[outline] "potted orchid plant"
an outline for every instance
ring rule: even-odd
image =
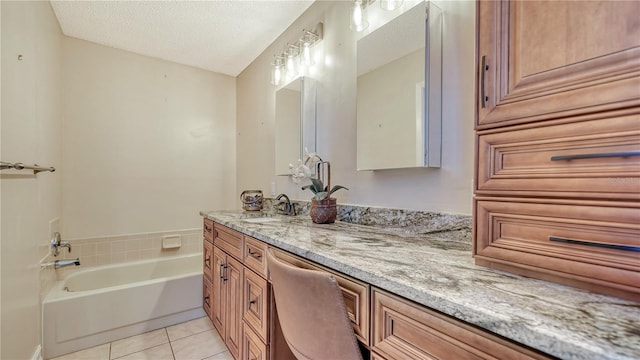
[[[321,224],[334,223],[337,215],[337,204],[336,199],[331,197],[332,194],[341,189],[349,190],[345,187],[340,185],[335,185],[331,188],[330,177],[330,162],[324,161],[315,153],[309,153],[305,148],[305,162],[299,161],[298,167],[294,168],[291,164],[290,167],[293,171],[292,176],[292,180],[299,184],[303,180],[308,178],[312,183],[302,187],[302,190],[310,190],[314,195],[311,200],[310,216],[313,222]],[[309,163],[316,168],[316,177],[313,177],[310,170]],[[326,186],[325,183],[325,175],[326,177]]]

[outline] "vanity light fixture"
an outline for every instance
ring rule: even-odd
[[[282,85],[285,80],[289,81],[294,79],[299,76],[305,76],[308,68],[315,65],[315,60],[314,47],[318,41],[322,40],[323,34],[323,24],[319,22],[314,31],[303,29],[303,35],[299,40],[294,43],[288,43],[284,52],[279,55],[274,55],[274,60],[271,64],[272,68],[272,79],[271,83],[276,86]]]

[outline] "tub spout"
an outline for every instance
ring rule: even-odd
[[[56,260],[54,263],[54,268],[56,269],[65,267],[73,265],[78,266],[80,265],[79,257],[74,260]]]

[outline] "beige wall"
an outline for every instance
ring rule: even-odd
[[[48,220],[60,217],[62,208],[61,191],[62,168],[61,149],[62,128],[61,109],[61,32],[48,2],[15,2],[1,1],[2,24],[1,74],[2,78],[1,105],[1,161],[32,163],[56,167],[56,173],[41,173],[35,176],[26,171],[3,171],[0,176],[1,198],[1,309],[2,327],[0,336],[2,340],[0,359],[31,359],[40,342],[39,260],[46,249],[49,238]],[[23,55],[23,60],[17,60],[18,53]]]
[[[352,190],[337,193],[338,201],[344,203],[467,214],[471,214],[473,163],[473,123],[475,24],[475,3],[471,1],[451,1],[437,2],[444,12],[443,95],[443,132],[442,167],[438,169],[414,169],[356,172],[356,34],[349,29],[349,2],[323,1],[316,3],[237,78],[237,189],[261,189],[268,193],[272,181],[277,182],[277,193],[285,192],[295,199],[308,200],[312,194],[302,191],[287,178],[274,176],[274,88],[270,84],[270,63],[274,54],[282,51],[285,44],[301,36],[303,28],[313,28],[317,22],[323,22],[325,34],[323,44],[325,59],[324,68],[318,79],[318,151],[323,158],[332,162],[332,183],[344,185]]]
[[[101,236],[140,233],[201,227],[198,210],[232,208],[235,203],[235,78],[173,63],[146,57],[72,38],[64,38],[64,80],[63,111],[65,119],[63,160],[65,167],[63,190],[64,236],[72,239]]]

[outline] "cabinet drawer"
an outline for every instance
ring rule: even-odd
[[[247,360],[268,360],[268,350],[266,345],[260,339],[250,327],[245,325],[244,327],[243,342],[242,359]]]
[[[227,227],[219,224],[215,222],[213,231],[214,239],[214,244],[224,251],[228,254],[232,256],[241,261],[242,261],[243,257],[243,234]]]
[[[208,317],[211,319],[211,303],[212,299],[211,296],[212,286],[210,280],[205,277],[203,279],[203,308]]]
[[[265,253],[267,248],[267,245],[261,241],[255,239],[245,235],[244,242],[244,265],[251,269],[261,276],[266,278],[267,272],[267,268],[266,257]]]
[[[478,165],[477,172],[477,194],[514,195],[586,198],[619,199],[640,199],[640,114],[631,115],[536,128],[479,134],[477,142]]]
[[[205,241],[203,245],[203,273],[207,279],[212,280],[213,278],[213,265],[212,267],[213,259],[213,244]]]
[[[268,315],[269,303],[269,287],[266,280],[250,270],[245,269],[244,276],[244,290],[243,317],[245,322],[255,329],[256,333],[263,341],[267,341],[269,313]]]
[[[374,358],[395,359],[401,360],[412,359],[549,359],[544,355],[534,352],[515,343],[510,342],[490,333],[385,292],[373,287],[372,292],[373,312],[372,317],[373,327],[372,350],[376,353]]]
[[[204,239],[212,243],[213,241],[213,230],[214,228],[213,221],[205,218],[203,224],[203,233]]]
[[[475,199],[476,227],[474,254],[478,264],[515,272],[529,276],[563,283],[613,295],[640,300],[640,204],[636,202],[564,202],[550,203],[544,200],[523,200],[488,198]]]
[[[366,345],[369,345],[369,285],[365,283],[346,276],[315,264],[311,264],[305,260],[293,255],[280,250],[272,249],[275,256],[279,259],[297,267],[331,273],[338,283],[342,292],[347,312],[357,338]]]

